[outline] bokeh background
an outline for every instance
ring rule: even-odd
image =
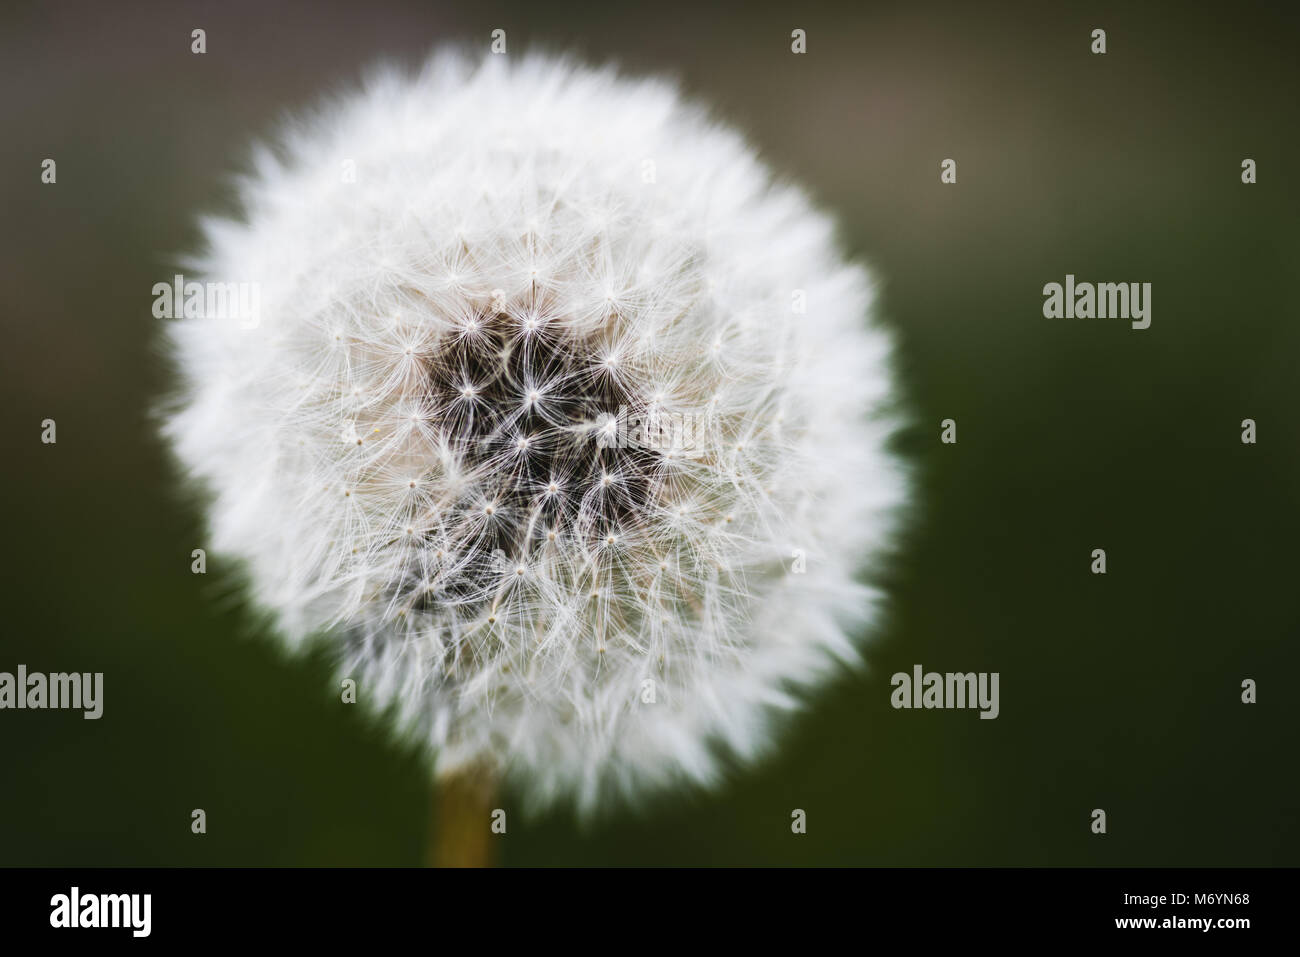
[[[1300,863],[1296,762],[1298,483],[1297,106],[1297,8],[1262,4],[1026,6],[958,4],[645,4],[225,2],[5,4],[0,14],[0,198],[0,416],[3,420],[0,670],[104,671],[106,716],[96,723],[75,712],[0,711],[0,864],[413,865],[422,862],[437,809],[420,755],[397,746],[359,709],[341,704],[326,660],[283,658],[212,556],[208,576],[190,574],[190,550],[202,546],[200,514],[179,492],[148,412],[168,381],[150,289],[196,239],[195,214],[226,208],[249,141],[383,57],[414,65],[439,42],[487,46],[491,29],[506,28],[511,53],[542,46],[678,77],[839,217],[847,247],[876,267],[915,423],[899,444],[918,467],[917,518],[883,580],[891,598],[862,672],[842,674],[788,730],[774,756],[710,795],[683,795],[584,830],[563,813],[530,821],[516,814],[496,846],[502,864],[1216,865]],[[935,670],[999,671],[1002,715],[890,709],[889,675],[918,663]],[[1153,282],[1153,325],[1043,319],[1041,286],[1071,272],[1082,280]],[[939,445],[939,421],[957,419],[959,444]],[[1094,547],[1108,550],[1109,574],[1089,574]],[[207,810],[208,834],[190,834],[190,809]],[[41,419],[57,419],[58,445],[40,443]],[[1105,808],[1110,833],[1091,835],[1089,813]],[[939,183],[942,159],[958,160],[958,184]],[[1240,443],[1240,421],[1258,421],[1258,445]],[[1092,28],[1107,30],[1108,53],[1089,53]],[[791,834],[791,809],[808,811],[808,834]],[[1240,682],[1258,680],[1259,703],[1241,704]],[[193,28],[207,30],[207,55],[189,53]],[[43,158],[57,159],[57,185],[39,182]],[[807,55],[789,52],[794,27],[808,31]],[[1258,184],[1240,182],[1244,157],[1258,161]]]

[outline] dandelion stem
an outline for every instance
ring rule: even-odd
[[[435,867],[490,867],[494,863],[493,834],[491,829],[495,788],[493,778],[488,773],[467,771],[452,777],[442,779],[436,789],[430,839],[427,850],[427,865]]]

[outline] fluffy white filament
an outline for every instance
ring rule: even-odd
[[[273,612],[290,648],[315,635],[337,651],[342,675],[357,679],[359,696],[429,746],[439,773],[485,769],[508,775],[539,806],[564,798],[584,810],[680,782],[713,783],[724,753],[751,760],[771,739],[771,719],[839,660],[852,660],[877,596],[854,575],[888,539],[906,482],[884,443],[892,430],[889,338],[868,323],[870,288],[863,270],[841,260],[830,223],[796,189],[776,183],[745,142],[658,81],[633,81],[546,58],[469,60],[442,54],[415,79],[390,72],[286,132],[281,150],[261,152],[242,188],[243,217],[207,223],[208,248],[195,264],[203,280],[260,284],[260,323],[185,317],[170,326],[183,386],[165,427],[181,461],[210,491],[210,548],[244,561],[255,601]]]

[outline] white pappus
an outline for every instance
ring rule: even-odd
[[[205,222],[207,246],[192,264],[206,281],[257,283],[262,311],[257,325],[190,316],[168,324],[180,381],[163,427],[183,467],[209,491],[210,549],[242,561],[255,602],[272,613],[287,646],[326,641],[369,705],[394,715],[398,732],[426,743],[439,774],[479,770],[507,777],[538,807],[562,800],[587,813],[679,784],[715,784],[723,754],[753,760],[773,738],[774,720],[840,661],[852,663],[880,596],[856,576],[890,541],[908,481],[886,442],[896,427],[890,337],[870,321],[871,286],[865,270],[840,256],[832,223],[795,188],[776,181],[745,141],[659,80],[634,80],[546,56],[469,58],[441,52],[417,76],[388,71],[287,130],[278,148],[260,150],[240,190],[241,216]]]

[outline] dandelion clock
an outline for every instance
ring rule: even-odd
[[[779,722],[839,662],[852,662],[878,597],[860,575],[888,543],[907,483],[885,444],[894,429],[890,338],[871,324],[869,277],[838,252],[832,223],[795,188],[776,181],[745,141],[659,80],[634,80],[545,57],[471,59],[442,53],[414,78],[391,71],[288,128],[241,183],[239,218],[209,221],[190,279],[256,287],[257,321],[188,314],[167,327],[180,379],[164,428],[180,462],[207,492],[209,549],[240,562],[254,603],[269,612],[289,649],[322,642],[365,702],[402,737],[422,743],[438,778],[482,795],[500,781],[535,809],[564,803],[583,815],[636,803],[666,789],[715,784],[727,760],[752,760],[770,745]]]

